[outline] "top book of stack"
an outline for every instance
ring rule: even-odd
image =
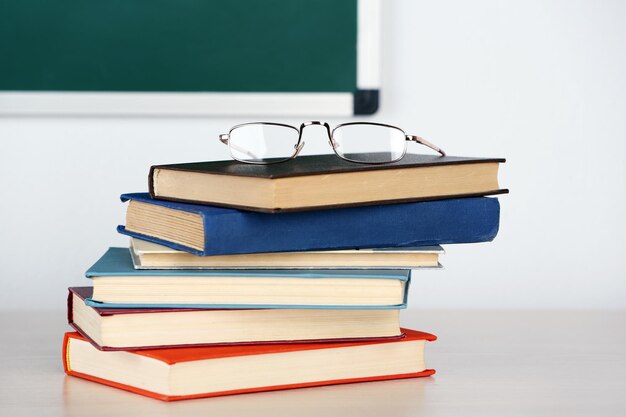
[[[398,162],[380,165],[366,165],[347,162],[333,155],[304,156],[280,164],[266,165],[243,164],[236,161],[200,162],[151,166],[149,178],[149,190],[153,198],[176,201],[219,206],[262,212],[295,211],[354,206],[422,201],[449,198],[481,196],[505,193],[509,190],[499,188],[497,176],[499,164],[506,161],[501,158],[478,158],[408,154]]]

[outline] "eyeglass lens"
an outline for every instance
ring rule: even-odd
[[[245,162],[263,164],[281,162],[289,159],[295,154],[299,136],[299,132],[296,128],[279,125],[254,123],[237,127],[231,131],[228,142],[231,154],[234,159]]]
[[[335,152],[341,157],[350,161],[364,163],[382,163],[396,161],[404,156],[406,149],[406,137],[404,132],[396,128],[370,124],[350,124],[336,128],[332,134],[335,145]]]

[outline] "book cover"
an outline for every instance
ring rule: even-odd
[[[302,309],[309,308],[332,309],[399,309],[406,308],[406,303],[411,274],[411,270],[348,270],[344,269],[334,270],[207,270],[185,270],[181,269],[171,270],[149,270],[135,269],[128,248],[109,248],[105,254],[86,272],[86,278],[105,277],[183,277],[187,276],[196,277],[274,277],[316,279],[375,279],[396,280],[404,282],[404,303],[396,305],[312,305],[290,304],[255,305],[247,304],[154,304],[132,303],[108,303],[90,298],[85,299],[86,304],[93,307],[106,308],[211,308],[239,309],[244,308],[263,308]]]
[[[133,355],[150,359],[164,364],[168,366],[183,363],[209,361],[215,359],[219,359],[261,355],[278,355],[310,350],[329,350],[365,346],[378,344],[399,343],[418,341],[436,341],[436,336],[426,333],[407,329],[403,329],[406,337],[400,340],[387,341],[331,343],[285,344],[232,346],[198,347],[170,349],[159,349],[125,352],[100,352],[93,348],[95,352],[89,354],[101,357],[105,355],[122,355],[126,358],[126,362],[133,361]],[[77,332],[69,332],[64,335],[62,355],[64,370],[68,375],[78,377],[161,400],[168,401],[249,393],[337,384],[430,376],[436,372],[432,369],[425,369],[418,372],[412,372],[383,375],[371,375],[340,379],[311,381],[276,385],[248,387],[223,391],[205,392],[188,395],[172,395],[156,392],[76,370],[72,361],[72,353],[70,349],[70,340],[87,341]],[[205,377],[211,378],[211,374]],[[335,352],[329,351],[331,355]],[[117,357],[111,356],[113,360]],[[136,368],[141,371],[140,367]]]
[[[166,238],[131,231],[121,224],[117,232],[198,255],[218,255],[269,252],[277,252],[423,246],[446,244],[483,242],[493,240],[498,233],[500,209],[498,199],[483,197],[440,200],[423,202],[342,208],[341,209],[278,213],[273,214],[242,211],[234,209],[153,199],[146,193],[122,194],[122,201],[135,201],[183,212],[196,214],[202,218],[203,247],[199,249],[176,243]]]
[[[191,172],[201,172],[222,175],[251,177],[272,179],[301,176],[335,174],[339,173],[390,170],[401,168],[474,164],[490,162],[501,163],[507,162],[504,158],[491,158],[414,154],[408,153],[400,160],[392,163],[380,164],[360,164],[346,161],[332,154],[301,156],[293,160],[281,163],[264,165],[243,163],[233,160],[198,162],[156,165],[151,167],[151,180],[155,169],[165,168],[175,170]]]

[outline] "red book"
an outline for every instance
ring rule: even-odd
[[[99,350],[130,350],[234,344],[338,342],[396,339],[404,337],[399,326],[399,310],[336,310],[314,309],[183,309],[97,308],[85,305],[84,299],[92,296],[92,287],[69,287],[68,302],[68,323]]]
[[[435,340],[436,336],[418,331],[402,329],[407,336],[399,340],[337,343],[280,344],[223,346],[107,352],[97,349],[78,333],[66,333],[63,344],[63,364],[67,374],[166,401],[337,384],[428,376],[434,374],[434,370],[425,368],[423,353],[425,342]]]

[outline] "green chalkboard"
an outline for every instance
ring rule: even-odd
[[[0,5],[0,91],[38,91],[239,92],[354,92],[357,88],[357,0],[59,0],[1,0]]]
[[[377,21],[382,6],[377,0],[0,0],[0,114],[100,114],[283,115],[334,115],[371,114],[377,110],[379,92],[378,51],[380,30]]]

